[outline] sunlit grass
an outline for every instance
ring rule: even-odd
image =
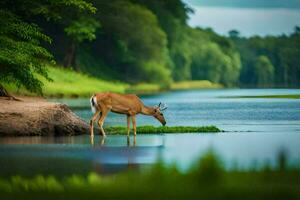
[[[221,130],[214,126],[204,126],[200,127],[184,126],[171,126],[173,127],[163,126],[158,127],[150,126],[140,126],[138,127],[137,128],[137,133],[148,134],[170,133],[216,133],[221,131]],[[126,127],[122,127],[117,126],[113,127],[106,127],[105,129],[108,134],[127,134],[127,129]]]
[[[49,77],[54,81],[50,82],[42,78],[40,78],[44,84],[43,89],[43,93],[45,97],[88,97],[92,94],[96,92],[102,92],[107,91],[121,93],[151,94],[160,92],[164,91],[161,86],[157,84],[147,83],[140,83],[135,85],[131,85],[126,83],[113,81],[108,81],[97,78],[65,68],[59,66],[57,67],[52,67],[48,66],[47,68]],[[200,80],[198,81],[188,81],[173,83],[170,88],[172,90],[197,89],[212,88],[221,88],[221,85],[212,83],[206,80]],[[36,96],[37,95],[29,92],[23,88],[18,88],[14,85],[10,85],[4,84],[5,87],[12,93],[20,95]]]
[[[60,95],[68,97],[76,96],[87,97],[96,92],[110,91],[115,92],[124,93],[126,88],[128,84],[117,82],[110,82],[95,78],[79,73],[73,71],[68,69],[56,68],[51,67],[49,70],[49,75],[53,80],[53,82],[45,82],[44,88],[44,92],[46,96],[60,96]]]
[[[46,79],[41,78],[44,84],[43,88],[43,92],[46,97],[90,97],[93,93],[98,92],[108,91],[121,93],[125,93],[126,88],[130,85],[124,83],[107,81],[96,78],[80,73],[73,71],[73,70],[60,67],[47,67],[49,77],[54,81],[50,82],[45,80]],[[34,95],[23,88],[19,89],[12,85],[6,85],[9,91],[17,94],[26,95]]]
[[[171,89],[173,90],[177,90],[194,89],[209,89],[216,88],[220,88],[224,87],[220,84],[213,83],[207,80],[195,80],[193,81],[188,81],[176,82],[171,85]]]

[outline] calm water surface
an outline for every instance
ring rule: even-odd
[[[113,173],[130,168],[141,170],[156,162],[158,158],[162,159],[167,165],[175,163],[183,170],[187,169],[202,155],[212,148],[220,157],[226,167],[252,168],[259,167],[265,164],[275,165],[278,152],[283,151],[287,154],[290,165],[300,166],[300,99],[275,99],[231,98],[235,96],[250,95],[300,94],[300,89],[223,89],[221,90],[198,90],[170,92],[157,95],[141,97],[146,105],[155,105],[161,101],[168,104],[168,109],[165,113],[165,117],[169,126],[182,125],[200,126],[205,125],[215,125],[227,132],[216,134],[164,134],[146,135],[138,134],[135,142],[132,136],[128,142],[126,136],[110,135],[103,141],[100,136],[96,136],[93,146],[88,135],[67,137],[6,137],[0,138],[0,175],[21,174],[31,175],[37,173],[45,173],[63,175],[75,173],[86,173],[90,171],[95,171],[101,173]],[[75,113],[85,120],[89,120],[91,116],[88,99],[59,99],[55,100],[70,105]],[[126,125],[126,116],[110,113],[105,122],[105,126],[118,125]],[[161,125],[154,118],[146,116],[138,116],[137,121],[138,125]]]

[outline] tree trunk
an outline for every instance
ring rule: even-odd
[[[16,98],[7,92],[7,91],[2,85],[1,83],[0,85],[0,97],[5,97],[11,100],[20,101],[22,100]]]
[[[76,69],[76,44],[73,40],[68,48],[68,50],[64,60],[64,66],[66,67],[70,67]]]

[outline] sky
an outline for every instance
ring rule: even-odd
[[[218,33],[226,35],[230,30],[235,29],[239,31],[242,36],[248,36],[258,35],[262,36],[269,35],[275,35],[288,34],[294,31],[295,25],[300,26],[300,0],[182,0],[186,3],[194,10],[194,14],[190,14],[190,18],[188,22],[192,27],[200,26],[205,28],[209,27],[214,29]]]

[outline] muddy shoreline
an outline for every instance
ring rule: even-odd
[[[71,111],[68,106],[64,104],[48,102],[46,99],[35,97],[16,97],[22,101],[9,100],[5,98],[0,98],[0,136],[58,136],[73,135],[88,134],[89,128],[88,124],[82,120]]]

